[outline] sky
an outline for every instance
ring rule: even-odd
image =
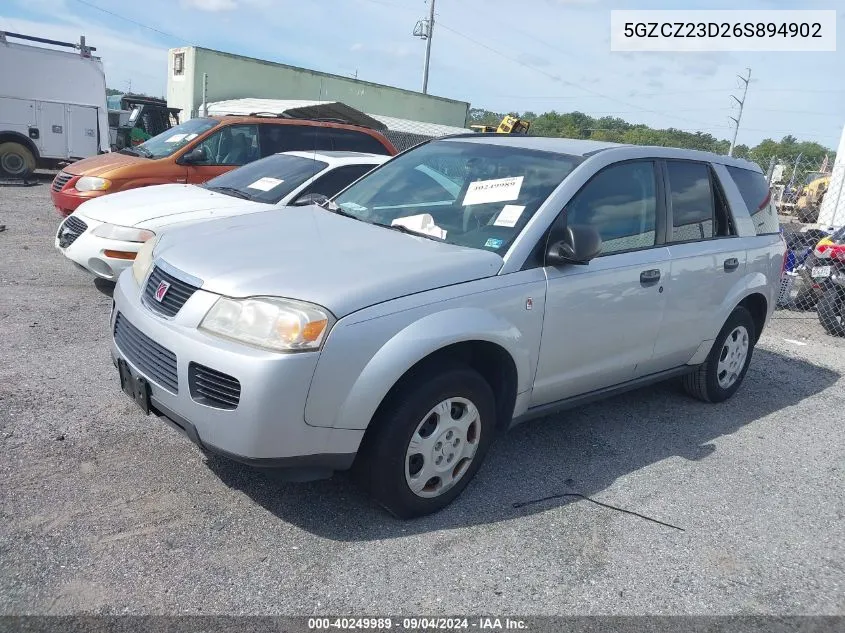
[[[437,0],[428,93],[470,102],[475,107],[498,111],[580,111],[593,116],[617,116],[632,122],[710,133],[730,140],[737,111],[732,95],[743,96],[737,75],[753,70],[737,142],[753,146],[766,137],[778,140],[788,134],[836,149],[845,123],[845,0],[451,0]],[[425,42],[411,35],[416,21],[428,15],[427,0],[49,0],[1,0],[0,30],[76,42],[82,34],[103,60],[109,87],[159,95],[166,94],[167,48],[195,45],[421,91]],[[610,51],[610,9],[701,9],[837,9],[838,51],[823,53],[627,53]]]

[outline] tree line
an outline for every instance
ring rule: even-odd
[[[581,112],[560,113],[553,111],[539,114],[529,111],[521,113],[499,113],[473,107],[469,113],[470,124],[497,125],[506,114],[524,119],[531,122],[531,135],[583,139],[642,145],[675,147],[700,150],[726,155],[731,143],[727,140],[719,139],[709,133],[684,131],[674,128],[657,129],[643,124],[632,124],[621,118],[608,116],[595,118]],[[834,164],[835,154],[831,149],[813,141],[800,141],[792,135],[787,135],[779,141],[767,138],[753,147],[739,143],[734,149],[733,156],[759,161],[775,156],[785,162],[795,161],[800,155],[802,164],[822,164],[826,155],[830,165]],[[760,167],[766,169],[768,164]]]

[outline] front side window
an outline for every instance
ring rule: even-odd
[[[503,253],[550,194],[583,159],[576,156],[473,141],[444,140],[427,143],[389,161],[342,192],[334,201],[343,213],[364,221],[390,226],[394,225],[450,243]]]
[[[283,198],[328,167],[327,163],[308,158],[286,155],[274,155],[253,162],[225,173],[206,182],[203,186],[208,189],[233,196],[269,204],[276,204]]]
[[[197,165],[218,165],[235,166],[244,165],[260,158],[258,139],[258,126],[253,124],[226,126],[207,138],[198,146],[204,149],[206,157],[204,161],[193,163]]]
[[[709,167],[702,163],[679,161],[667,161],[672,217],[671,242],[682,242],[714,238],[715,203],[710,177]]]
[[[564,214],[568,225],[589,225],[597,230],[602,240],[601,254],[605,255],[654,246],[656,242],[656,224],[657,192],[654,163],[650,161],[637,161],[610,166],[597,174],[580,190],[566,206]]]
[[[173,154],[201,135],[218,125],[220,121],[210,118],[196,118],[175,126],[135,147],[124,149],[120,152],[155,159],[167,157]]]

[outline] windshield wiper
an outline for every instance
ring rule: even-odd
[[[208,190],[218,191],[222,193],[243,199],[252,200],[252,196],[245,192],[239,189],[233,187],[225,186],[210,186],[206,188],[210,189]]]
[[[446,240],[423,232],[413,230],[403,225],[392,225],[383,223],[373,222],[374,225],[408,234],[422,237],[441,242]]]
[[[141,154],[135,148],[131,147],[127,147],[118,151],[119,155],[120,154],[135,156],[140,156]]]

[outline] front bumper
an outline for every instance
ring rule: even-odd
[[[79,192],[71,185],[79,178],[75,176],[64,188],[58,191],[54,190],[51,185],[51,195],[53,203],[57,211],[61,216],[66,217],[74,211],[85,201],[110,193],[110,191],[99,191]]]
[[[103,223],[89,218],[83,215],[76,214],[87,226],[84,232],[77,237],[69,246],[62,247],[60,242],[61,226],[54,240],[55,247],[66,257],[79,266],[98,277],[115,282],[123,271],[132,266],[133,260],[110,257],[105,254],[105,250],[129,253],[137,253],[142,244],[135,242],[126,242],[101,238],[93,235],[93,231]]]
[[[216,300],[217,295],[201,290],[195,292],[174,317],[168,318],[155,314],[142,302],[141,291],[130,272],[120,276],[113,294],[115,305],[111,319],[111,351],[113,360],[124,359],[132,372],[147,378],[150,390],[150,404],[153,412],[166,418],[196,443],[205,449],[245,463],[263,466],[341,470],[351,466],[363,435],[363,431],[309,426],[304,420],[305,403],[319,353],[282,354],[259,349],[218,338],[201,332],[197,327],[203,317]],[[175,391],[155,381],[150,372],[143,372],[114,340],[115,323],[118,314],[144,335],[175,355],[177,385]],[[236,378],[241,386],[239,403],[235,409],[222,409],[202,403],[193,398],[188,366],[197,363]]]

